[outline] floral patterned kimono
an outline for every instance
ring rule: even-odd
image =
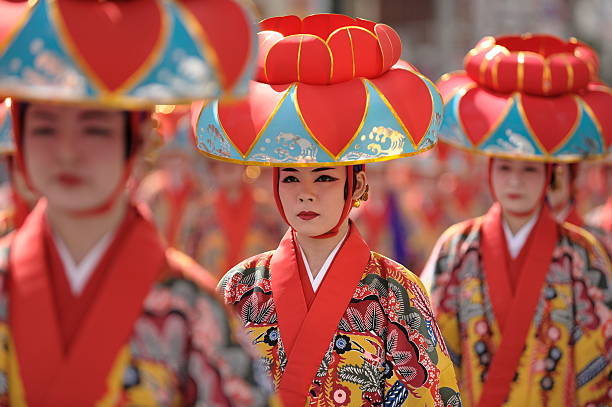
[[[2,239],[0,265],[0,378],[0,406],[172,406],[195,405],[218,406],[258,406],[267,404],[265,373],[254,370],[253,359],[240,346],[247,338],[240,335],[237,325],[216,298],[212,282],[193,261],[177,251],[164,249],[152,224],[131,207],[105,254],[80,296],[72,295],[46,219],[46,203],[43,199],[17,232]]]
[[[426,286],[430,282],[434,310],[457,372],[461,394],[466,406],[609,406],[612,399],[612,367],[610,359],[612,350],[612,269],[604,250],[589,233],[568,223],[561,226],[554,221],[547,207],[543,208],[535,225],[517,258],[510,259],[502,226],[501,208],[497,202],[485,216],[451,226],[440,238],[423,276]]]
[[[260,352],[261,358],[277,388],[285,406],[373,406],[377,405],[394,406],[457,406],[461,403],[451,362],[431,311],[429,300],[419,279],[399,264],[371,251],[362,239],[356,227],[351,224],[350,230],[316,293],[312,290],[293,232],[289,230],[276,250],[260,254],[244,261],[225,275],[219,285],[227,304],[232,305],[242,321],[250,337]]]

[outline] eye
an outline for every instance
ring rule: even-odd
[[[105,137],[111,135],[112,131],[108,128],[100,126],[88,126],[84,128],[84,133],[88,135]]]
[[[511,169],[509,165],[505,164],[502,164],[498,166],[498,169],[501,171],[510,171],[510,169]]]
[[[291,175],[284,177],[282,180],[283,183],[286,183],[299,182],[298,178],[292,175]]]
[[[315,179],[315,182],[333,182],[338,180],[339,179],[328,175],[321,175]]]
[[[534,173],[538,172],[538,170],[537,168],[532,166],[527,166],[529,167],[525,167],[524,170],[525,172]]]
[[[38,136],[50,136],[54,134],[55,134],[55,128],[51,126],[37,126],[33,128],[32,133],[33,135]]]

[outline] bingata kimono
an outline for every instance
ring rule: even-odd
[[[429,299],[419,279],[398,263],[370,251],[352,223],[349,232],[316,293],[308,279],[293,232],[289,230],[276,250],[257,255],[241,263],[226,274],[219,285],[227,304],[234,307],[252,341],[259,350],[262,362],[272,378],[285,406],[413,406],[457,406],[461,403],[451,362],[430,307]]]
[[[200,267],[182,253],[163,247],[153,226],[134,207],[130,207],[111,244],[79,296],[73,296],[46,219],[44,199],[37,205],[20,230],[2,239],[0,254],[0,406],[181,406],[190,405],[223,406],[266,406],[270,385],[262,369],[255,369],[254,359],[240,345],[250,346],[236,319],[229,318],[224,305],[217,298],[212,281]]]
[[[560,225],[554,221],[547,207],[543,208],[525,244],[516,258],[510,258],[502,225],[501,207],[496,202],[486,215],[452,226],[440,238],[423,276],[426,285],[431,284],[432,305],[456,370],[463,403],[467,406],[531,406],[535,407],[590,406],[610,406],[612,398],[612,367],[610,358],[612,350],[612,273],[610,263],[601,245],[585,230],[568,223]]]

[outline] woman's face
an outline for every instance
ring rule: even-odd
[[[347,171],[346,167],[323,167],[319,168],[281,168],[279,174],[279,196],[287,219],[291,227],[301,234],[307,236],[317,236],[325,233],[335,227],[341,216],[345,203],[344,193]]]
[[[546,168],[544,163],[496,158],[492,162],[492,184],[495,195],[504,210],[518,214],[528,214],[541,204],[542,195],[546,182]]]
[[[103,204],[108,200],[122,179],[125,167],[125,116],[123,112],[115,110],[83,108],[77,107],[40,104],[30,104],[25,114],[23,128],[23,154],[28,175],[34,187],[39,193],[47,198],[49,204],[60,209],[77,211],[91,209]]]

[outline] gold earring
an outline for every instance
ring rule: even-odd
[[[360,205],[361,204],[360,200],[356,200],[353,204],[353,207],[358,208]]]
[[[361,201],[367,201],[369,197],[369,184],[366,184],[364,193],[362,195],[360,198]]]

